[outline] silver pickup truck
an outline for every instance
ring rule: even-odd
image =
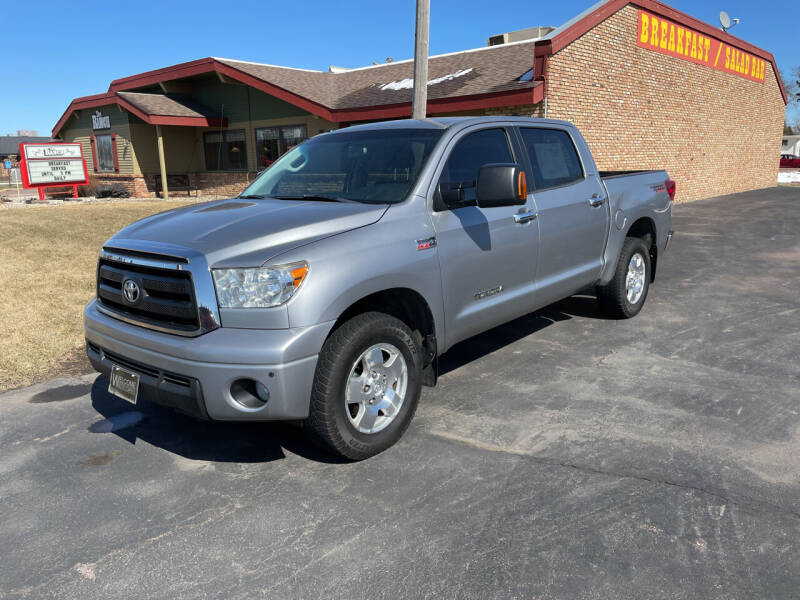
[[[86,350],[94,367],[109,377],[109,391],[134,403],[142,396],[200,418],[218,420],[302,420],[313,438],[331,451],[352,459],[366,459],[398,441],[414,415],[423,385],[436,385],[438,356],[458,342],[594,285],[601,305],[613,317],[630,318],[642,310],[659,258],[671,242],[671,208],[676,186],[664,171],[600,174],[580,132],[568,122],[526,118],[478,117],[395,121],[352,127],[317,136],[287,152],[236,198],[178,208],[133,223],[106,242],[99,255],[96,296],[85,309]]]

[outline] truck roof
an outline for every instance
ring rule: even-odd
[[[441,117],[421,119],[405,119],[377,122],[352,126],[330,132],[332,133],[343,132],[394,129],[448,129],[458,126],[464,126],[482,123],[505,122],[515,122],[531,124],[547,124],[572,125],[568,122],[560,120],[526,117],[504,116],[468,116],[466,117]]]

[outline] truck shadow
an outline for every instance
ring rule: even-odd
[[[134,445],[139,440],[192,460],[247,463],[268,462],[285,458],[284,450],[318,462],[331,463],[347,462],[327,454],[308,441],[301,428],[290,423],[201,421],[156,404],[142,397],[135,406],[109,393],[107,376],[99,375],[93,383],[91,391],[92,405],[104,419],[95,422],[89,428],[89,432],[113,434]]]
[[[599,307],[593,290],[585,290],[575,295],[475,336],[455,345],[439,358],[439,376],[444,375],[469,363],[522,339],[558,322],[569,320],[575,317],[597,319],[608,319]]]
[[[274,422],[244,422],[200,421],[141,398],[135,406],[109,393],[108,380],[104,375],[98,375],[92,386],[91,393],[92,405],[102,418],[91,425],[88,430],[94,433],[113,434],[133,444],[140,440],[188,459],[218,462],[256,463],[273,461],[285,458],[285,450],[311,460],[327,463],[344,463],[349,461],[327,454],[309,441],[301,428],[294,424]],[[579,294],[495,328],[456,345],[439,359],[439,372],[443,375],[558,322],[578,317],[589,318],[605,318],[598,309],[593,295]]]

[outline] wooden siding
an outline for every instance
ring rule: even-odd
[[[242,122],[257,119],[278,118],[307,115],[309,113],[293,105],[245,85],[230,83],[222,83],[215,77],[195,81],[192,96],[197,102],[232,122]]]
[[[62,130],[60,136],[65,142],[77,142],[81,144],[90,176],[96,173],[93,166],[94,160],[91,139],[91,135],[116,134],[117,151],[120,174],[132,174],[138,172],[138,167],[131,138],[130,126],[127,111],[121,111],[115,104],[93,109],[85,109],[78,112],[72,117]],[[102,115],[110,118],[110,128],[96,131],[92,129],[92,115],[98,110]]]
[[[172,173],[183,173],[202,172],[206,171],[203,141],[204,132],[217,132],[220,128],[201,128],[162,126],[167,172]],[[249,171],[256,171],[255,129],[263,127],[305,125],[309,137],[337,128],[335,124],[307,113],[303,116],[228,123],[227,129],[244,129],[246,133],[246,146]],[[140,122],[131,124],[130,128],[139,166],[142,174],[154,174],[159,172],[155,126]]]
[[[168,173],[185,173],[203,170],[203,157],[202,138],[198,138],[195,127],[161,126],[164,142],[166,168]],[[131,131],[133,142],[136,148],[139,168],[141,173],[148,174],[158,173],[160,169],[158,157],[156,127],[139,121],[131,124]]]

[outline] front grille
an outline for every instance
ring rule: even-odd
[[[200,327],[192,277],[188,271],[165,269],[136,264],[116,262],[102,257],[98,263],[97,296],[101,306],[125,318],[145,325],[155,326],[161,329],[183,333],[197,331]],[[133,302],[129,302],[123,295],[123,283],[129,279],[135,282],[139,290],[139,297]]]
[[[188,264],[189,260],[184,257],[169,255],[145,251],[114,247],[108,246],[104,246],[102,250],[125,256],[144,258],[151,260],[167,261],[179,263]]]

